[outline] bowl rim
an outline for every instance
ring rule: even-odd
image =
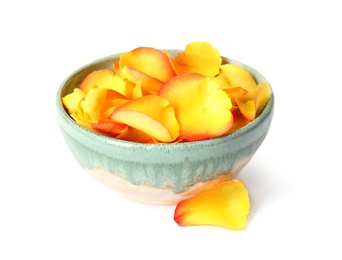
[[[62,102],[62,94],[64,89],[68,86],[68,82],[75,76],[90,67],[95,66],[108,60],[112,60],[113,61],[118,58],[121,53],[116,53],[100,58],[80,67],[66,77],[60,85],[56,95],[56,100],[57,118],[60,125],[62,120],[63,123],[85,135],[89,135],[97,142],[105,143],[117,146],[128,148],[132,147],[146,150],[155,149],[165,150],[166,147],[172,149],[180,149],[182,150],[205,145],[214,146],[220,143],[220,144],[230,142],[239,136],[244,135],[256,128],[267,118],[273,116],[274,110],[274,92],[272,87],[263,75],[253,68],[239,61],[223,56],[221,56],[224,63],[235,64],[241,66],[248,71],[257,82],[263,81],[270,85],[271,89],[271,94],[269,99],[264,108],[257,118],[245,126],[227,135],[202,140],[176,143],[141,143],[117,139],[100,134],[85,128],[75,122],[66,110]],[[184,50],[174,49],[164,49],[170,52],[176,53]]]

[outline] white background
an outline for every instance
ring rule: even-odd
[[[0,5],[0,115],[0,147],[1,151],[0,194],[0,259],[245,259],[342,259],[341,166],[341,67],[342,51],[341,29],[342,23],[341,8],[338,0],[312,1],[162,1],[41,1],[2,1]],[[179,227],[173,220],[174,207],[151,206],[129,201],[91,178],[74,160],[59,132],[55,114],[55,96],[62,81],[76,69],[96,59],[142,46],[183,49],[191,41],[208,41],[224,55],[252,66],[267,78],[274,90],[276,105],[273,123],[266,139],[252,160],[238,177],[244,181],[250,193],[251,209],[246,230],[240,231],[210,227]]]

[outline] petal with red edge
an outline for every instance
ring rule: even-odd
[[[142,89],[144,89],[151,94],[157,94],[160,88],[163,84],[163,82],[144,73],[136,69],[126,66],[122,67],[122,72],[125,77],[126,78],[131,82],[135,84],[140,84]]]
[[[110,117],[113,120],[120,123],[126,124],[141,131],[162,142],[173,142],[179,135],[179,124],[175,116],[174,108],[169,103],[166,99],[156,95],[150,95],[135,99],[134,99],[120,106],[116,107],[113,113]]]
[[[234,180],[219,184],[213,188],[188,199],[179,202],[175,209],[174,220],[180,226],[207,225],[211,225],[220,226],[233,229],[240,230],[245,228],[250,207],[250,203],[247,189],[246,188],[241,180]]]
[[[192,141],[216,137],[225,133],[229,128],[233,122],[233,118],[230,109],[232,106],[231,101],[227,94],[219,87],[217,83],[211,82],[209,78],[200,74],[194,73],[188,73],[175,76],[163,85],[159,93],[159,95],[168,100],[174,107],[181,129],[180,138],[181,140]]]
[[[142,143],[155,143],[154,139],[150,136],[146,134],[141,131],[131,127],[129,127],[119,135],[115,138],[127,141]]]
[[[81,83],[79,87],[79,88],[85,92],[89,92],[91,88],[100,88],[111,89],[116,91],[121,94],[126,96],[126,84],[124,80],[119,76],[114,74],[113,70],[107,69],[100,69],[102,70],[97,70],[90,73]]]
[[[255,93],[255,100],[256,112],[257,116],[260,114],[270,97],[271,93],[271,88],[267,83],[263,82],[262,81],[259,85],[258,83]]]
[[[91,128],[96,131],[107,136],[111,137],[115,137],[119,135],[121,133],[128,127],[127,125],[114,122],[102,122],[100,123],[94,123],[90,124]]]
[[[152,77],[162,82],[165,82],[175,75],[175,73],[169,59],[166,54],[159,50],[154,48],[146,47],[140,47],[126,53],[122,53],[120,57],[120,66],[122,70],[126,66],[132,68]]]

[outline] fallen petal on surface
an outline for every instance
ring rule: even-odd
[[[218,185],[213,188],[191,198],[179,202],[175,209],[174,220],[180,226],[209,225],[221,226],[224,227],[239,230],[244,229],[247,221],[247,217],[249,213],[250,203],[247,189],[246,188],[241,180],[233,180],[231,181],[225,182]]]

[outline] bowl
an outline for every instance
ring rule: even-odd
[[[255,120],[231,134],[221,137],[199,141],[167,144],[147,144],[125,141],[116,139],[92,132],[77,124],[69,115],[62,103],[62,97],[73,91],[90,72],[99,69],[108,68],[112,69],[113,61],[119,58],[121,54],[114,54],[95,61],[78,69],[66,78],[59,88],[56,99],[57,120],[66,143],[78,163],[92,176],[99,181],[127,198],[143,203],[159,205],[175,205],[180,201],[195,195],[220,183],[235,178],[251,159],[262,143],[266,136],[270,127],[274,110],[274,96],[272,91],[270,98],[262,112]],[[252,68],[238,61],[223,57],[223,63],[235,64],[244,68],[253,76],[257,83],[263,81],[269,83],[262,75]],[[181,50],[168,50],[171,56],[175,56]]]

